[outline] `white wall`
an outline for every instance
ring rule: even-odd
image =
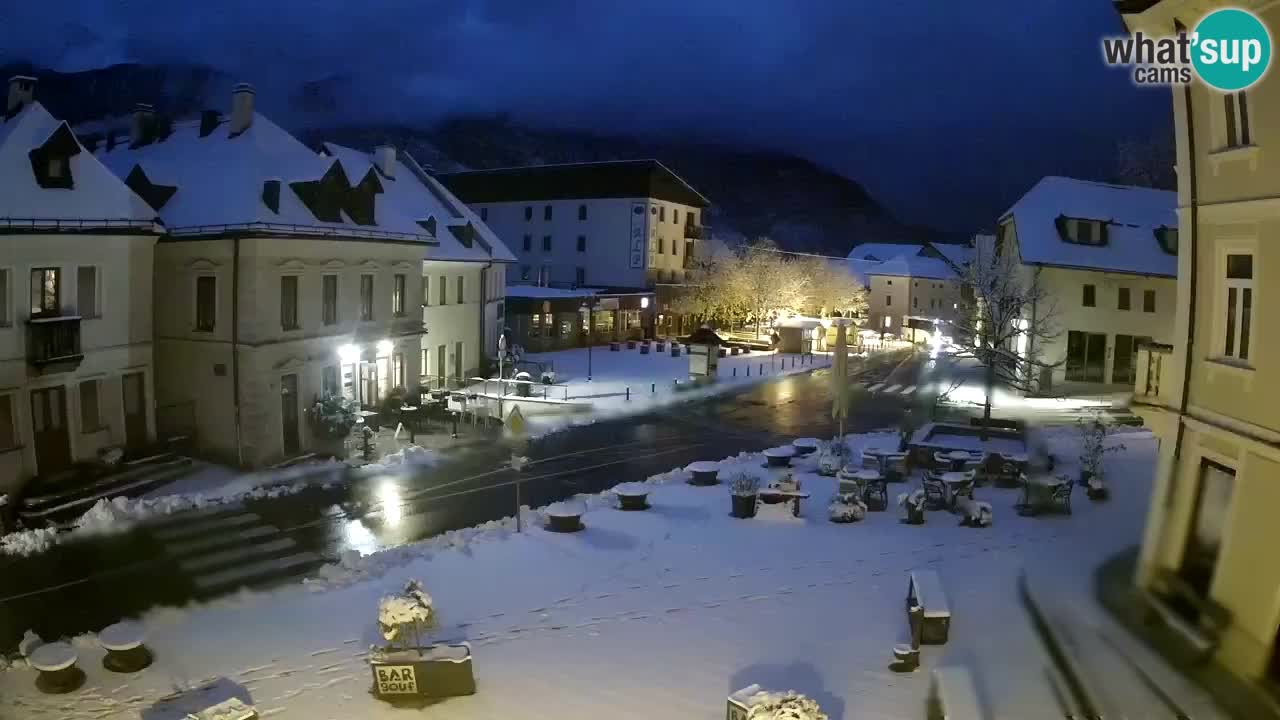
[[[31,391],[54,386],[64,386],[71,455],[75,459],[92,459],[101,448],[125,443],[125,435],[121,378],[125,373],[143,373],[146,391],[148,439],[154,439],[154,392],[152,388],[152,261],[155,236],[135,236],[36,234],[3,237],[0,268],[8,272],[7,317],[0,317],[0,395],[8,395],[18,435],[18,447],[0,449],[0,492],[13,491],[38,471],[31,426]],[[30,315],[29,272],[36,267],[60,267],[62,312],[87,315],[81,321],[81,348],[85,359],[74,370],[38,375],[26,360],[27,321]],[[97,317],[90,317],[78,307],[77,267],[90,266],[97,268]],[[98,379],[99,425],[97,429],[82,426],[80,382]]]
[[[575,283],[577,267],[585,268],[585,284],[589,286],[645,287],[655,280],[665,282],[683,280],[686,249],[684,234],[686,219],[692,211],[702,223],[701,211],[684,205],[645,198],[597,199],[530,202],[479,203],[472,206],[487,217],[486,223],[518,258],[518,262],[508,268],[507,281],[513,283],[524,281],[538,283],[541,267],[549,267],[550,283]],[[645,253],[642,268],[632,268],[629,255],[633,203],[643,203],[646,214],[646,238],[653,251]],[[543,237],[552,237],[551,252],[543,251]],[[585,251],[577,251],[578,236],[586,237]],[[587,220],[579,220],[579,205],[587,206]],[[546,206],[552,207],[552,220],[543,220]],[[532,208],[532,220],[525,220],[525,207]],[[524,250],[524,238],[530,236],[530,250]],[[663,252],[656,252],[660,240]]]
[[[870,318],[865,328],[895,334],[900,333],[906,316],[928,317],[948,320],[955,319],[957,312],[955,305],[960,302],[960,283],[953,281],[899,276],[869,275],[868,314]],[[889,325],[885,324],[885,317],[889,317]]]

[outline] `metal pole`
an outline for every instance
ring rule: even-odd
[[[517,529],[517,533],[522,532],[521,491],[522,480],[518,477],[515,484],[516,500],[516,512],[515,510]]]

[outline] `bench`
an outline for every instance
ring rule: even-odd
[[[951,611],[938,574],[931,570],[915,570],[910,573],[906,604],[909,613],[912,606],[918,605],[922,609],[921,642],[925,644],[945,644],[948,639]]]
[[[979,720],[985,716],[981,712],[971,674],[967,668],[958,666],[949,666],[935,669],[932,674],[929,696],[929,709],[926,717],[950,720]]]
[[[1183,640],[1190,652],[1192,662],[1203,662],[1210,657],[1219,644],[1222,634],[1231,621],[1231,613],[1219,604],[1201,595],[1185,580],[1170,569],[1162,568],[1156,571],[1150,583],[1143,592],[1148,608],[1147,620],[1149,624],[1157,617]],[[1195,613],[1195,620],[1189,619],[1176,605],[1181,605]]]

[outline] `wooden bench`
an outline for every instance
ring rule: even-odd
[[[941,720],[981,720],[984,716],[981,712],[971,674],[967,668],[958,666],[940,667],[933,671],[930,688],[928,718],[937,718]]]
[[[1162,568],[1156,571],[1150,584],[1143,591],[1148,607],[1148,623],[1158,618],[1186,643],[1192,662],[1202,662],[1210,657],[1219,644],[1222,634],[1231,621],[1231,613],[1219,604],[1201,595],[1185,580],[1170,569]],[[1190,619],[1180,611],[1175,604],[1181,604],[1194,611],[1196,619]]]
[[[943,644],[947,642],[951,617],[951,611],[938,574],[931,570],[915,570],[909,574],[909,586],[906,601],[908,612],[913,605],[917,605],[923,609],[921,628],[921,642],[925,644]]]

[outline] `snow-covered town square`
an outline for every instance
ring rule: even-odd
[[[595,2],[320,0],[201,4],[67,0],[0,10],[0,720],[302,720],[692,718],[735,720],[1280,720],[1280,564],[1273,561],[1280,496],[1280,333],[1272,316],[1280,227],[1280,82],[1269,70],[1280,4],[1268,0],[812,1]]]

